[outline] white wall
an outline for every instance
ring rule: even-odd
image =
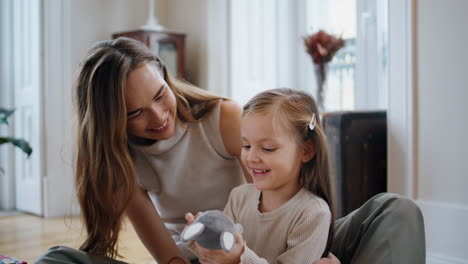
[[[187,34],[186,39],[185,59],[186,77],[188,81],[202,88],[207,89],[208,85],[207,64],[208,57],[207,50],[208,34],[210,33],[208,30],[208,14],[209,0],[199,0],[195,1],[191,0],[170,0],[167,4],[167,22],[163,25],[170,30]]]
[[[467,71],[468,55],[467,47],[468,39],[468,16],[468,0],[425,0],[417,2],[416,23],[416,59],[417,71],[415,77],[417,81],[415,108],[416,140],[417,191],[419,202],[425,216],[426,226],[428,258],[428,263],[468,263],[468,229],[466,225],[468,221],[468,141],[466,137],[468,133],[468,96]]]
[[[78,1],[71,1],[71,66],[75,69],[93,43],[100,40],[110,39],[113,33],[125,31],[134,30],[145,24],[147,17],[147,0],[101,0],[97,1],[93,0],[82,0]],[[157,0],[155,3],[155,13],[160,24],[165,24],[167,17],[167,1],[163,0]]]
[[[468,0],[451,0],[445,1],[433,0],[419,1],[418,24],[418,106],[417,110],[418,122],[418,147],[419,195],[422,199],[468,205],[468,141],[466,137],[468,133],[468,84],[467,77],[468,49],[467,45],[468,41]]]

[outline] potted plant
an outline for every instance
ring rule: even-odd
[[[26,152],[28,159],[32,152],[32,149],[28,142],[23,139],[11,137],[4,136],[0,136],[0,145],[3,144],[10,143],[19,148],[20,148],[25,154]],[[8,125],[8,118],[13,114],[15,110],[10,110],[0,107],[0,125]],[[0,172],[4,172],[2,168],[0,166]]]

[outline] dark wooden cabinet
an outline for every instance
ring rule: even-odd
[[[112,35],[113,38],[124,37],[132,38],[140,41],[152,50],[165,64],[170,74],[180,79],[185,79],[185,39],[186,35],[185,34],[163,31],[135,30],[137,31],[132,31],[116,33]]]
[[[358,208],[373,196],[379,193],[387,191],[387,134],[386,111],[353,111],[351,112],[343,112],[325,113],[323,117],[323,124],[328,143],[331,167],[335,185],[336,197],[337,217],[343,216]]]

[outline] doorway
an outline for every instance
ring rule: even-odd
[[[1,160],[0,166],[4,169],[0,179],[1,184],[0,207],[5,212],[19,211],[42,215],[41,174],[40,150],[41,128],[40,122],[41,118],[41,103],[40,32],[41,21],[40,16],[41,0],[5,0],[0,2],[1,22],[0,40],[1,44],[0,75],[1,98],[0,103],[2,107],[15,110],[14,114],[10,117],[8,126],[2,126],[2,135],[25,139],[31,145],[33,152],[29,158],[22,152],[11,146],[2,145],[0,150]]]

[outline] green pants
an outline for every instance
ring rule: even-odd
[[[127,263],[116,260],[107,257],[101,256],[92,255],[82,251],[63,246],[57,246],[49,249],[41,256],[39,258],[35,263],[46,264],[72,264],[70,263],[79,264],[115,264],[125,264]]]
[[[335,223],[335,237],[332,247],[332,253],[344,264],[350,263],[355,264],[377,263],[381,264],[402,263],[424,264],[426,255],[424,223],[422,214],[418,206],[412,200],[395,194],[383,193],[373,197],[358,209],[344,217],[339,219]]]
[[[383,264],[391,263],[396,264],[410,263],[415,264],[425,264],[425,244],[424,221],[420,210],[416,204],[411,200],[395,194],[383,193],[373,197],[361,207],[348,215],[337,220],[335,224],[335,238],[333,243],[332,252],[340,259],[341,263],[366,264],[376,263]],[[92,256],[84,252],[66,247],[53,247],[43,254],[35,263],[40,264],[64,264],[75,263],[84,264],[95,263],[122,264],[122,262],[102,257]]]

